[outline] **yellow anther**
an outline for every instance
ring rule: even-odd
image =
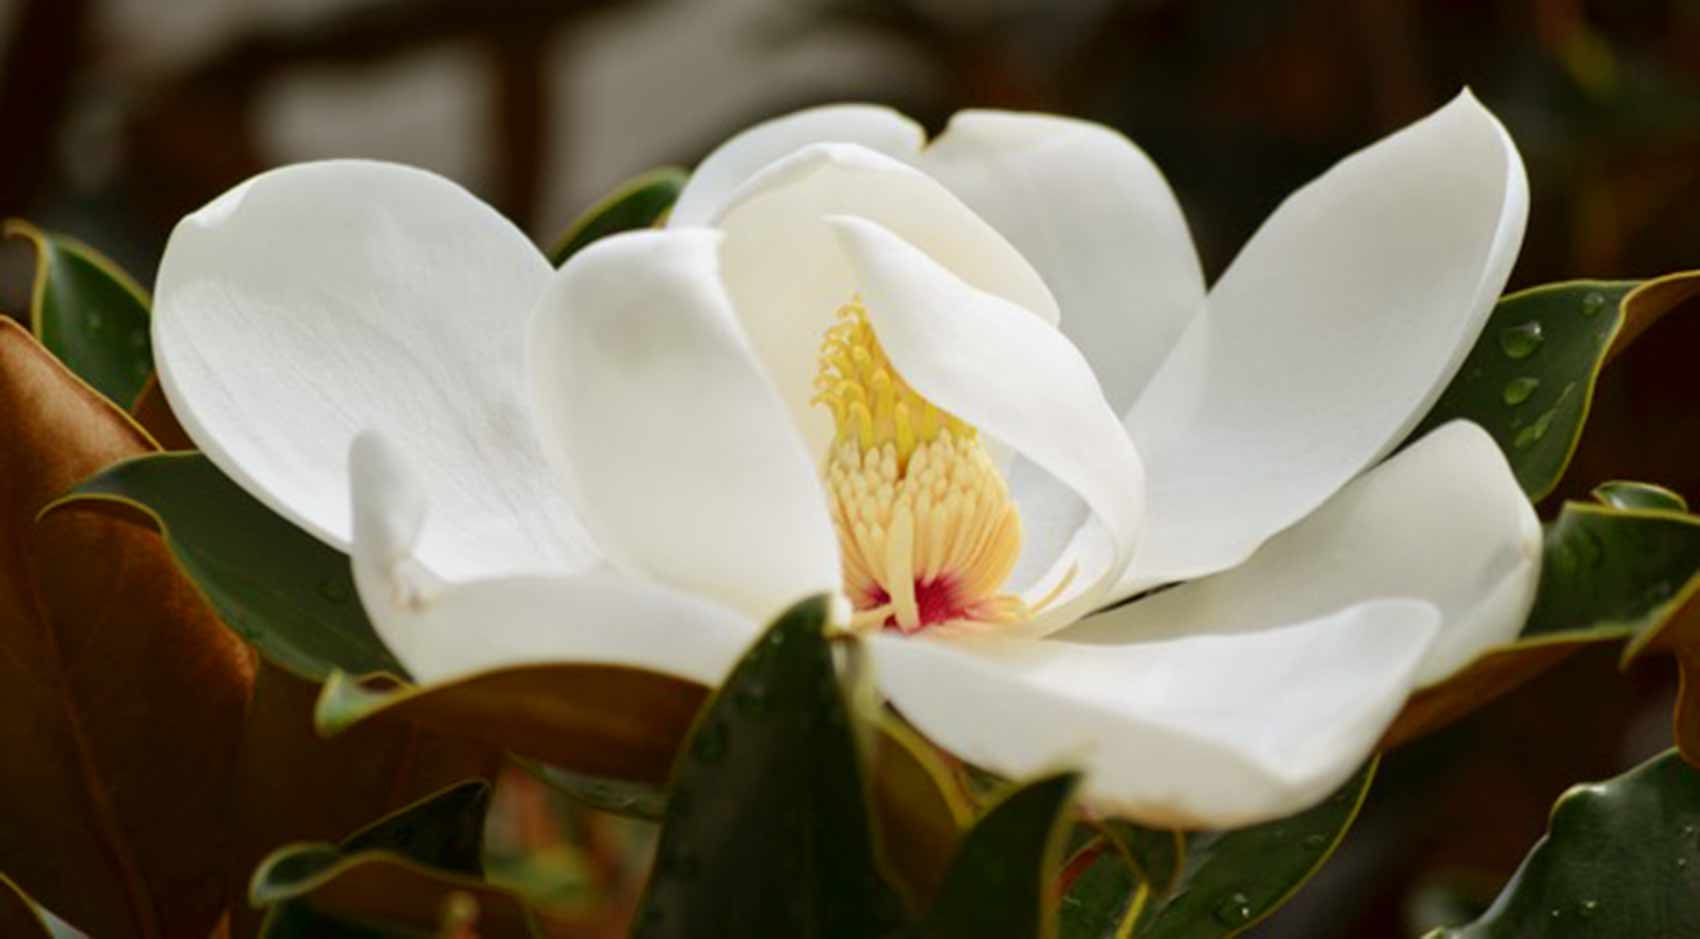
[[[1031,607],[1019,597],[1001,591],[1020,554],[1021,520],[1005,483],[979,439],[977,429],[931,404],[906,383],[881,348],[859,298],[837,310],[838,321],[827,330],[821,347],[814,402],[830,408],[837,431],[826,461],[826,480],[841,551],[845,588],[856,609],[853,626],[913,631],[932,626],[969,629],[1024,620],[1050,602],[1050,597]]]

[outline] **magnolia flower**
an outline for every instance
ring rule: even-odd
[[[1413,689],[1440,680],[1520,628],[1537,584],[1539,525],[1494,442],[1474,425],[1448,425],[1394,455],[1470,350],[1506,280],[1524,229],[1528,199],[1522,162],[1502,126],[1470,94],[1344,161],[1282,203],[1208,293],[1178,203],[1137,146],[1107,127],[1046,115],[964,111],[936,141],[893,110],[832,106],[780,118],[733,137],[697,168],[664,229],[605,238],[555,272],[522,232],[451,182],[412,168],[351,160],[290,166],[252,178],[181,222],[159,270],[154,333],[161,381],[184,427],[212,460],[256,497],[352,558],[359,594],[382,638],[421,681],[546,659],[636,665],[714,684],[766,621],[798,598],[828,590],[848,601],[841,627],[864,634],[883,694],[922,731],[966,759],[1013,776],[1071,763],[1087,770],[1085,793],[1105,807],[1156,823],[1229,825],[1278,816],[1319,800],[1357,768]]]

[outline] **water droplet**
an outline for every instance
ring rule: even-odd
[[[1483,367],[1477,366],[1472,368],[1468,371],[1467,378],[1470,380],[1475,380],[1480,379],[1484,373]]]
[[[1286,832],[1284,827],[1278,826],[1269,831],[1270,837],[1274,840],[1281,840],[1285,838]]]
[[[1500,333],[1499,342],[1501,349],[1509,358],[1521,360],[1529,357],[1538,349],[1544,338],[1542,326],[1538,321],[1532,320],[1515,326],[1506,328]]]
[[[131,331],[128,338],[129,343],[133,349],[139,350],[147,347],[149,343],[149,336],[146,330],[140,329],[136,329]]]
[[[1549,430],[1557,415],[1556,409],[1550,409],[1539,416],[1533,423],[1519,431],[1513,442],[1514,446],[1518,449],[1525,449],[1542,439]]]
[[[1507,383],[1502,392],[1502,401],[1509,406],[1519,405],[1527,401],[1540,384],[1540,379],[1532,377],[1518,377]]]
[[[1685,837],[1691,837],[1695,836],[1698,830],[1696,826],[1692,824],[1683,826],[1682,832]]]
[[[1598,912],[1600,904],[1597,900],[1590,899],[1582,901],[1578,905],[1578,914],[1583,918],[1591,918]]]
[[[333,576],[323,579],[318,585],[318,592],[323,599],[332,603],[343,603],[351,599],[353,593],[351,584],[345,579],[339,576]]]
[[[704,763],[715,763],[722,759],[727,749],[729,734],[725,725],[719,722],[709,722],[698,730],[692,745],[692,753],[695,759]]]
[[[1224,925],[1241,925],[1246,923],[1251,919],[1253,912],[1249,899],[1245,894],[1236,892],[1225,899],[1216,907],[1215,918]]]
[[[767,640],[768,645],[776,648],[782,646],[785,641],[785,634],[783,630],[775,630],[769,633]]]
[[[1583,317],[1592,317],[1597,315],[1605,309],[1608,301],[1603,293],[1596,291],[1591,291],[1582,298],[1581,310]]]
[[[1554,907],[1550,911],[1550,918],[1554,920],[1560,919],[1562,916],[1562,909]]]
[[[100,332],[104,329],[105,323],[103,316],[97,312],[90,312],[86,315],[85,322],[87,329],[91,332]]]
[[[1305,837],[1303,840],[1304,847],[1311,850],[1320,850],[1327,846],[1328,842],[1328,838],[1324,835],[1319,833],[1315,833]]]
[[[1678,857],[1676,860],[1676,866],[1680,869],[1685,869],[1689,864],[1689,859],[1685,857]]]

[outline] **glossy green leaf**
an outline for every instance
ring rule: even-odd
[[[125,409],[135,400],[153,370],[149,320],[150,302],[144,290],[109,260],[85,244],[64,236],[45,232],[15,218],[5,224],[5,234],[25,238],[35,246],[37,258],[31,301],[31,327],[39,340],[82,379]]]
[[[321,680],[337,669],[353,673],[387,672],[400,675],[405,673],[375,634],[355,594],[347,556],[327,546],[285,520],[238,487],[200,453],[169,453],[139,457],[116,464],[77,485],[58,505],[97,499],[144,513],[162,530],[177,562],[212,603],[222,619],[272,661],[308,679]]]
[[[1574,787],[1555,803],[1547,835],[1537,843],[1490,909],[1473,924],[1431,932],[1430,939],[1560,939],[1700,936],[1700,771],[1688,766],[1672,750],[1608,782]]]
[[[1276,911],[1320,868],[1343,838],[1358,813],[1373,778],[1376,765],[1372,762],[1323,802],[1302,813],[1269,823],[1230,831],[1193,833],[1186,836],[1185,860],[1173,885],[1168,891],[1153,892],[1132,935],[1149,939],[1217,939],[1237,935]]]
[[[1064,865],[1063,890],[1057,916],[1057,934],[1060,939],[1115,939],[1129,933],[1151,891],[1133,867],[1106,839],[1100,837]]]
[[[557,241],[547,254],[557,268],[584,247],[596,240],[619,232],[652,227],[676,201],[688,178],[688,172],[675,167],[663,167],[649,171],[626,182],[579,217]]]
[[[1687,592],[1700,574],[1700,517],[1678,512],[1621,508],[1595,503],[1568,503],[1545,531],[1542,569],[1535,605],[1516,642],[1488,650],[1461,671],[1413,696],[1383,742],[1394,746],[1454,720],[1559,661],[1582,646],[1605,641],[1619,641],[1654,628],[1672,616],[1675,598]]]
[[[1595,487],[1591,493],[1597,501],[1614,508],[1630,510],[1637,509],[1676,512],[1686,512],[1688,508],[1686,501],[1682,496],[1665,487],[1649,483],[1626,481],[1608,481]]]
[[[1458,373],[1410,437],[1416,439],[1450,420],[1468,419],[1484,427],[1502,447],[1524,491],[1537,501],[1553,490],[1570,461],[1588,413],[1598,375],[1626,323],[1635,331],[1685,294],[1659,288],[1694,275],[1680,274],[1652,281],[1575,281],[1541,286],[1502,297]]]
[[[1047,939],[1056,935],[1053,888],[1061,868],[1061,852],[1067,819],[1065,811],[1079,777],[1066,773],[1039,779],[1012,792],[985,814],[965,835],[950,866],[937,899],[915,935],[929,939]]]
[[[762,634],[701,712],[676,766],[657,853],[633,933],[635,937],[768,936],[862,937],[883,935],[901,921],[901,903],[877,874],[869,811],[855,731],[826,636],[829,602],[820,596],[793,606]]]
[[[517,896],[483,881],[482,838],[491,789],[483,780],[463,782],[398,811],[349,836],[339,844],[298,844],[279,849],[261,863],[250,884],[249,898],[253,905],[271,907],[262,930],[263,939],[435,935],[453,902],[474,907],[478,934],[485,939],[537,936],[533,914]]]

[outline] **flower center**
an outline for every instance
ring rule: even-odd
[[[853,628],[894,628],[909,633],[936,626],[963,628],[1020,621],[1033,611],[1017,596],[1000,592],[1020,553],[1022,530],[1019,514],[976,429],[923,398],[899,376],[881,348],[859,298],[841,307],[821,346],[814,402],[831,409],[837,430],[827,456],[825,478],[841,550],[843,585],[854,607]]]

